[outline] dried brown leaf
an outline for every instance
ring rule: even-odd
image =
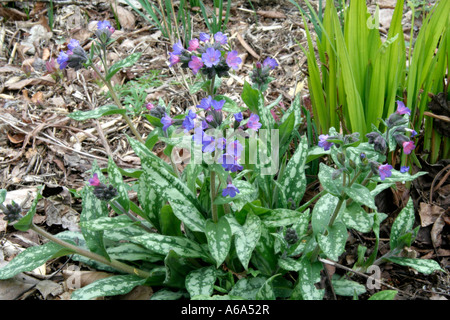
[[[421,227],[425,227],[432,224],[441,216],[444,211],[444,209],[439,206],[422,202],[421,201],[419,210],[419,214],[421,221]]]
[[[440,246],[442,243],[442,238],[441,233],[445,225],[445,223],[442,215],[440,215],[435,221],[431,230],[431,239],[435,248],[440,247]]]
[[[277,11],[268,11],[258,10],[256,13],[266,18],[277,19],[286,19],[286,15],[284,13]]]

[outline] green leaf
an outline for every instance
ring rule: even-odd
[[[347,230],[345,225],[341,222],[335,222],[331,227],[327,227],[327,235],[318,234],[317,239],[320,247],[329,259],[336,261],[338,260],[340,255],[345,251],[345,246],[348,236]]]
[[[161,228],[161,234],[173,236],[182,236],[181,223],[181,222],[174,214],[171,206],[167,205],[164,205],[160,211],[160,216],[159,216]]]
[[[370,190],[359,184],[355,183],[349,188],[344,186],[344,190],[347,195],[359,204],[364,205],[372,209],[377,210],[375,203],[374,197],[371,195]]]
[[[106,105],[87,111],[75,111],[67,115],[70,118],[78,121],[82,121],[90,119],[96,119],[100,117],[109,115],[118,114],[122,114],[122,115],[126,113],[126,109],[121,109],[115,105]]]
[[[166,275],[164,281],[164,285],[167,287],[185,288],[186,276],[193,270],[197,267],[192,263],[191,259],[183,257],[178,254],[174,251],[170,250],[164,260]]]
[[[245,81],[242,92],[241,97],[243,101],[248,107],[252,113],[258,114],[259,107],[260,95],[261,93],[257,90],[252,88],[250,84],[246,81]]]
[[[116,259],[130,261],[137,261],[139,260],[153,262],[162,261],[164,258],[164,256],[156,254],[146,249],[139,245],[132,243],[120,243],[118,246],[107,248],[107,252],[112,259]]]
[[[365,286],[353,281],[345,279],[333,279],[331,280],[333,288],[336,294],[342,296],[349,296],[360,295],[366,292]]]
[[[160,220],[159,216],[164,202],[164,194],[161,194],[162,191],[158,188],[153,188],[152,185],[153,179],[144,171],[139,178],[138,183],[138,190],[137,195],[140,204],[144,212],[144,218],[151,222],[154,227],[159,231],[161,231]]]
[[[314,234],[318,234],[323,233],[327,226],[333,213],[338,205],[339,199],[336,197],[328,193],[321,197],[316,203],[313,209],[311,221]],[[342,212],[345,208],[345,205],[343,205],[340,210],[341,210],[338,216],[342,214]]]
[[[150,300],[177,300],[185,296],[186,295],[185,292],[181,291],[181,290],[176,292],[172,291],[169,290],[164,288],[154,293],[150,298]]]
[[[256,294],[255,299],[258,300],[276,300],[272,282],[276,277],[280,275],[281,274],[276,274],[268,279],[258,291]]]
[[[292,199],[297,206],[303,197],[306,187],[307,180],[305,174],[305,166],[308,153],[308,149],[307,140],[306,136],[303,136],[294,154],[288,163],[280,180],[280,184],[283,188],[286,199]]]
[[[399,242],[400,237],[410,231],[413,227],[415,220],[414,209],[414,205],[411,197],[406,205],[400,212],[392,225],[390,237],[390,246],[391,250],[392,250],[403,244]]]
[[[255,300],[258,292],[260,288],[264,285],[266,281],[266,277],[256,277],[254,278],[242,278],[238,280],[229,293],[230,297],[231,296],[241,297],[247,300]]]
[[[141,159],[143,168],[147,174],[147,182],[150,183],[150,187],[156,189],[156,193],[164,196],[168,200],[172,207],[175,216],[182,221],[185,225],[187,227],[193,231],[204,232],[204,229],[206,221],[202,214],[203,210],[195,195],[191,191],[182,181],[172,175],[151,158],[146,157],[146,158]]]
[[[128,216],[124,215],[112,217],[101,217],[93,220],[85,221],[80,223],[80,227],[93,231],[102,231],[112,229],[118,229],[127,227],[134,224],[138,224],[138,222],[132,221]]]
[[[71,300],[90,300],[98,297],[107,296],[111,296],[122,295],[127,293],[137,286],[144,284],[146,280],[134,275],[119,275],[117,276],[113,276],[96,281],[84,287],[73,292],[71,296]]]
[[[118,72],[122,69],[125,68],[133,66],[139,59],[143,53],[139,52],[135,52],[129,56],[117,62],[110,67],[107,74],[105,78],[107,82],[108,81]]]
[[[368,214],[361,206],[360,204],[354,202],[346,207],[341,216],[342,220],[348,228],[352,228],[358,231],[365,233],[370,232],[372,228],[374,222],[373,215]]]
[[[371,180],[378,182],[388,183],[403,182],[407,182],[412,181],[423,175],[429,174],[427,172],[421,171],[413,175],[411,175],[407,173],[402,173],[399,171],[395,170],[391,170],[392,175],[390,177],[386,177],[385,180],[382,181],[379,176],[373,176]]]
[[[72,252],[57,244],[52,242],[47,243],[39,246],[33,246],[28,248],[20,253],[11,261],[7,265],[0,269],[0,279],[9,279],[22,272],[31,271],[43,265],[47,261],[54,258],[69,254]]]
[[[210,296],[213,294],[214,284],[216,280],[216,269],[212,266],[206,267],[192,271],[187,275],[185,282],[186,289],[189,293],[191,298],[199,295]]]
[[[254,251],[251,260],[253,266],[259,271],[263,274],[268,276],[272,275],[275,271],[277,266],[279,256],[275,252],[275,241],[273,237],[269,232],[268,228],[264,224],[261,229],[261,235],[256,247]]]
[[[227,96],[221,95],[216,95],[214,98],[215,101],[225,100],[225,103],[222,108],[222,111],[229,113],[233,113],[233,114],[245,111],[246,109],[247,108],[240,107],[237,103]]]
[[[166,255],[172,250],[179,255],[183,257],[192,258],[203,258],[209,260],[198,243],[183,237],[167,236],[162,235],[154,233],[154,234],[146,234],[139,236],[131,238],[130,241],[137,243],[154,252],[159,254]]]
[[[7,190],[5,189],[0,189],[0,204],[3,204],[4,200],[5,201],[7,193]]]
[[[41,192],[42,187],[39,187],[38,190],[36,197],[30,207],[26,215],[23,217],[13,225],[16,230],[23,231],[27,231],[30,227],[32,223],[33,218],[36,213],[36,208],[39,201],[42,197]]]
[[[207,221],[205,231],[208,244],[209,251],[215,260],[217,268],[222,264],[229,252],[231,245],[232,235],[232,231],[227,219],[223,217],[216,223],[210,220]]]
[[[143,115],[145,116],[152,126],[156,127],[154,128],[161,127],[161,129],[164,125],[161,123],[161,119],[158,118],[148,114]]]
[[[240,192],[236,194],[236,196],[232,198],[228,196],[224,197],[220,193],[215,199],[214,203],[218,205],[230,203],[232,209],[236,211],[240,211],[246,204],[253,201],[257,199],[258,193],[254,186],[250,183],[246,181],[242,180],[235,180],[234,184]]]
[[[245,223],[242,227],[235,235],[235,241],[236,253],[244,268],[247,270],[248,266],[252,253],[256,246],[261,235],[261,221],[259,217],[249,212]]]
[[[301,268],[299,271],[298,283],[294,289],[293,296],[299,298],[301,297],[304,300],[322,300],[326,289],[317,289],[315,284],[319,282],[321,278],[320,273],[323,268],[323,264],[317,261],[312,264],[308,257],[304,256],[300,259]]]
[[[83,191],[82,211],[80,217],[80,224],[97,219],[103,217],[108,217],[109,212],[108,210],[107,203],[100,200],[95,197],[91,188],[86,186]],[[103,237],[103,231],[94,231],[81,227],[81,230],[86,241],[87,246],[91,251],[103,256],[109,259],[107,252],[106,253]],[[98,176],[101,177],[101,171]]]
[[[443,270],[437,262],[433,260],[429,259],[410,258],[396,257],[388,257],[390,258],[385,258],[388,260],[399,265],[404,266],[412,267],[413,268],[419,272],[427,275],[430,274],[435,271],[443,271]]]
[[[148,157],[157,162],[158,164],[161,168],[165,168],[168,172],[173,172],[173,170],[170,165],[157,156],[149,149],[143,144],[140,142],[127,136],[128,141],[133,150],[139,158],[143,159]]]
[[[372,295],[368,300],[394,300],[395,296],[397,295],[398,291],[394,290],[382,290],[384,291],[380,291]]]
[[[291,258],[280,258],[278,261],[279,266],[283,269],[289,271],[293,271],[297,272],[302,269],[302,265],[301,262],[298,261]]]
[[[336,170],[328,166],[323,163],[320,163],[319,168],[319,172],[318,177],[323,188],[329,193],[335,196],[340,196],[343,184],[343,179],[342,175],[337,178],[334,181],[332,178],[332,174]]]
[[[127,187],[123,180],[122,174],[112,158],[108,158],[108,165],[107,169],[110,182],[118,191],[118,195],[117,202],[124,208],[125,212],[129,212],[130,207]]]
[[[268,227],[279,227],[292,225],[300,221],[304,221],[307,216],[309,216],[309,212],[300,212],[295,210],[283,209],[273,209],[268,216],[262,218],[263,223]]]

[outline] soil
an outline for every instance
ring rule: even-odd
[[[83,1],[53,0],[51,9],[50,1],[28,2],[0,1],[0,188],[8,191],[8,200],[13,199],[18,202],[34,198],[38,186],[45,186],[46,197],[40,202],[34,222],[53,234],[66,230],[77,230],[82,201],[69,193],[81,190],[90,176],[89,170],[94,160],[101,166],[105,166],[110,155],[121,168],[139,168],[140,161],[127,144],[126,135],[133,136],[125,122],[118,115],[80,122],[69,119],[66,115],[77,110],[89,110],[107,104],[112,101],[91,70],[64,70],[61,78],[51,76],[46,65],[51,58],[55,59],[71,38],[77,39],[86,50],[90,48],[95,20],[120,21],[120,26],[112,36],[116,39],[110,51],[111,64],[135,52],[143,52],[137,64],[113,76],[114,83],[128,89],[139,88],[131,100],[122,101],[139,109],[133,121],[144,139],[153,129],[144,116],[146,102],[156,103],[161,99],[167,104],[171,104],[173,114],[178,114],[197,104],[202,94],[189,94],[188,85],[194,80],[190,74],[168,66],[168,54],[172,45],[170,40],[123,1]],[[261,0],[232,2],[230,18],[227,25],[227,32],[231,46],[238,51],[244,64],[223,83],[219,92],[238,102],[243,85],[255,63],[269,57],[275,58],[280,66],[274,72],[266,100],[271,102],[282,96],[279,108],[288,108],[297,94],[301,95],[305,106],[309,108],[306,72],[307,61],[300,46],[307,46],[305,27],[313,31],[313,24],[304,25],[297,8],[288,1]],[[388,189],[377,198],[378,209],[390,216],[382,225],[380,252],[387,250],[390,227],[396,216],[406,203],[409,196],[413,198],[416,210],[416,225],[423,225],[412,247],[404,251],[410,256],[434,259],[448,272],[450,265],[449,159],[443,159],[434,164],[422,163],[428,174],[416,180],[409,189],[400,184],[395,189]],[[4,299],[25,299],[64,300],[70,297],[71,287],[66,283],[75,267],[86,271],[86,284],[105,275],[72,261],[68,258],[60,258],[49,262],[39,270],[21,275],[13,286],[18,289]],[[450,296],[450,275],[439,271],[429,276],[419,274],[412,269],[384,263],[381,267],[383,281],[400,292],[396,299],[447,300]],[[19,232],[0,220],[0,265],[5,264],[25,248],[42,243],[42,239],[32,232]],[[341,265],[349,267],[353,265],[358,245],[362,244],[369,248],[373,247],[375,235],[352,233],[346,252],[339,261]],[[192,8],[192,36],[208,31],[199,8]],[[381,31],[384,35],[389,26],[389,12],[396,1],[379,1],[382,12]],[[404,24],[405,38],[409,39],[411,28],[410,20],[411,12],[405,4]],[[126,299],[148,298],[152,292],[140,288],[140,292],[120,298]],[[306,197],[311,197],[318,192],[316,183],[308,187]],[[158,145],[153,151],[164,159],[163,145]],[[368,279],[347,273],[350,278],[364,283]],[[327,268],[328,273],[344,274],[346,270]],[[413,35],[420,27],[421,15],[413,27]],[[374,1],[368,1],[370,11],[375,9]],[[334,299],[331,290],[326,299]],[[328,286],[325,275],[323,287]],[[310,1],[316,6],[319,1]]]

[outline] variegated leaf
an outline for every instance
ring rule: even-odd
[[[363,186],[359,184],[354,183],[350,188],[348,187],[344,187],[344,190],[347,195],[352,199],[358,203],[362,205],[365,205],[370,208],[376,210],[377,208],[375,204],[375,201],[374,196],[371,195],[370,190]]]
[[[116,188],[118,192],[118,196],[117,200],[126,212],[128,212],[130,208],[127,186],[123,181],[122,175],[119,169],[115,163],[112,158],[109,158],[107,172],[108,170],[108,177],[111,184]]]
[[[236,253],[244,268],[247,269],[252,253],[256,246],[260,237],[261,233],[261,221],[259,217],[251,213],[248,213],[246,221],[241,230],[235,234],[235,241]]]
[[[274,292],[272,283],[273,279],[280,275],[278,274],[275,275],[266,280],[262,287],[260,288],[256,294],[255,299],[258,300],[276,300],[276,297]]]
[[[366,292],[365,286],[354,281],[349,280],[345,279],[332,279],[332,285],[334,290],[337,295],[344,296],[354,296],[355,294],[358,296]]]
[[[342,187],[343,185],[343,180],[342,175],[333,180],[332,178],[333,172],[336,170],[328,166],[323,163],[320,163],[319,168],[319,172],[318,177],[323,188],[329,193],[335,196],[340,196]]]
[[[132,221],[128,216],[124,215],[113,217],[103,217],[87,221],[80,222],[80,227],[93,231],[102,231],[112,229],[118,229],[127,227],[134,224],[136,224],[139,222]]]
[[[206,267],[192,271],[187,275],[185,282],[186,289],[189,293],[191,298],[199,295],[210,296],[213,294],[214,284],[216,280],[216,271],[214,267],[210,266],[211,267]]]
[[[398,245],[398,241],[400,237],[412,229],[414,224],[415,219],[414,210],[414,205],[411,197],[408,201],[406,206],[400,212],[392,225],[390,237],[390,246],[391,250],[395,249]]]
[[[67,115],[68,117],[73,119],[77,121],[82,121],[90,119],[95,119],[99,118],[103,116],[115,114],[125,114],[127,110],[118,108],[116,105],[106,105],[87,111],[82,111],[78,110],[71,113]]]
[[[39,201],[42,197],[40,190],[41,190],[41,186],[37,193],[36,197],[32,203],[26,215],[23,217],[13,225],[16,230],[23,231],[27,231],[30,227],[32,223],[33,218],[36,213],[36,208]]]
[[[166,236],[154,233],[150,234],[146,234],[139,236],[131,238],[130,241],[137,243],[154,252],[162,255],[166,255],[172,250],[177,254],[183,257],[192,258],[203,258],[208,259],[199,244],[184,237]]]
[[[410,258],[396,257],[388,257],[390,258],[385,258],[388,260],[399,265],[406,266],[413,268],[419,272],[427,275],[430,274],[435,271],[443,271],[443,270],[437,262],[433,260],[429,259]]]
[[[84,287],[73,292],[71,296],[71,300],[90,300],[98,297],[107,296],[113,296],[125,294],[131,291],[134,287],[145,284],[146,280],[134,275],[119,275],[117,276],[113,276],[96,281]]]
[[[298,223],[299,220],[305,220],[304,217],[309,215],[307,213],[303,213],[298,211],[279,208],[281,209],[273,209],[268,216],[263,218],[263,223],[268,227],[279,227],[292,225]]]
[[[207,238],[208,246],[210,253],[213,257],[215,259],[217,268],[222,264],[228,254],[231,246],[232,234],[231,228],[226,218],[222,217],[217,224],[210,220],[206,221],[206,226],[205,233]]]
[[[354,202],[346,207],[341,216],[342,220],[348,228],[352,228],[358,231],[365,233],[370,232],[372,228],[374,222],[373,215],[368,214],[361,206],[360,204]]]
[[[258,277],[252,278],[246,279],[248,278],[242,278],[238,280],[229,293],[230,296],[240,297],[244,299],[251,300],[256,300],[256,295],[261,287],[262,287],[268,278],[259,276]]]
[[[326,194],[320,198],[315,205],[313,209],[311,221],[312,223],[313,232],[316,234],[322,233],[324,231],[330,220],[331,216],[335,210],[339,201],[338,198],[330,194]],[[340,216],[344,209],[345,205],[343,205],[339,214]]]
[[[322,300],[326,289],[317,289],[315,284],[319,282],[321,278],[320,273],[323,268],[322,263],[318,262],[311,263],[310,259],[305,256],[300,260],[301,268],[299,271],[298,285],[294,289],[293,296],[296,298],[300,298],[304,300]]]
[[[286,199],[292,199],[297,206],[303,197],[306,188],[305,166],[308,153],[308,149],[307,140],[306,136],[303,136],[294,154],[288,163],[281,178],[280,183],[284,192]]]
[[[159,193],[161,190],[158,188],[153,188],[152,185],[153,180],[147,172],[143,172],[139,178],[138,190],[137,195],[141,206],[147,220],[150,221],[155,228],[160,231],[159,213],[163,205],[164,200],[164,194]]]
[[[328,231],[326,235],[320,234],[317,235],[317,239],[320,247],[327,257],[333,261],[337,261],[339,257],[345,250],[345,246],[348,236],[347,230],[345,225],[341,222],[335,222],[331,227],[327,227],[327,231]]]

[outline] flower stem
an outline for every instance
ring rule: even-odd
[[[94,64],[90,65],[94,71],[106,85],[116,105],[121,109],[125,109],[122,105],[119,99],[116,94],[114,89],[110,81],[106,80],[106,78],[105,78]],[[125,120],[128,125],[130,129],[136,137],[141,143],[145,144],[145,142],[139,133],[131,120],[128,116],[127,114],[122,114],[123,119]]]
[[[215,173],[212,169],[210,172],[210,188],[211,202],[212,216],[212,220],[216,223],[218,222],[218,218],[217,207],[214,203],[215,197],[216,197],[215,182]]]
[[[38,227],[32,223],[30,229],[34,231],[40,235],[66,248],[75,253],[107,265],[119,271],[130,274],[136,275],[142,278],[147,278],[151,275],[148,272],[138,269],[132,267],[128,265],[114,259],[109,260],[102,256],[71,244],[65,241],[54,236],[43,229]]]

